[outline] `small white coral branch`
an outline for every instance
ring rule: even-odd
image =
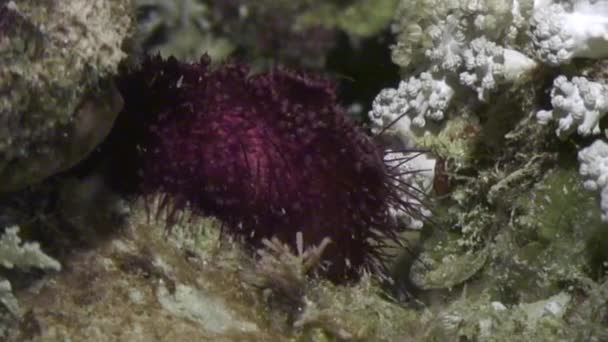
[[[466,70],[460,74],[460,83],[477,91],[479,100],[484,102],[488,100],[488,93],[497,87],[500,83],[517,80],[521,75],[533,69],[537,66],[536,62],[523,54],[515,50],[502,47],[488,40],[484,37],[474,39],[471,43],[469,48],[463,51],[463,65]]]
[[[0,302],[9,312],[15,316],[21,316],[21,309],[19,303],[17,299],[13,294],[11,285],[9,281],[5,279],[0,277]]]
[[[409,205],[413,212],[421,214],[425,217],[429,217],[432,213],[420,200],[425,194],[429,194],[432,189],[433,184],[436,160],[423,153],[415,152],[406,153],[389,151],[385,157],[385,162],[392,173],[397,175],[397,180],[395,180],[395,186],[400,186],[400,184],[410,184],[414,189],[402,192],[401,202]],[[411,215],[411,211],[407,211],[400,207],[395,207],[388,209],[391,217],[411,229],[419,229],[423,227],[423,217]]]
[[[588,147],[579,151],[578,156],[579,164],[580,162],[579,173],[585,178],[584,187],[588,190],[595,191],[599,190],[601,197],[602,220],[608,223],[608,143],[598,139]]]
[[[423,128],[426,124],[426,120],[440,121],[444,119],[446,111],[455,92],[451,85],[447,82],[445,77],[437,77],[427,72],[423,72],[417,77],[411,77],[406,81],[402,81],[397,89],[383,89],[374,101],[369,116],[375,126],[375,134],[390,125],[392,129],[396,130],[398,136],[408,136],[412,125],[418,128]]]
[[[23,269],[34,267],[44,269],[49,269],[58,271],[62,268],[59,262],[45,254],[40,248],[39,244],[35,242],[29,242],[23,243],[18,235],[19,227],[14,226],[6,229],[0,240],[0,263],[3,267],[11,269],[15,267]]]
[[[40,248],[39,243],[23,243],[18,235],[20,227],[14,226],[6,229],[0,240],[0,265],[9,269],[15,268],[26,269],[34,267],[42,269],[49,269],[58,271],[62,268],[59,262],[45,254]],[[13,296],[10,282],[0,276],[0,303],[11,312],[14,316],[20,316],[21,312],[16,298]]]
[[[590,81],[583,77],[573,77],[571,83],[565,76],[561,75],[554,80],[553,87],[551,91],[551,102],[554,110],[542,110],[537,112],[536,116],[540,124],[546,124],[552,120],[558,120],[558,126],[556,133],[560,138],[564,138],[568,136],[576,130],[582,136],[596,135],[600,133],[599,121],[608,111],[608,87],[603,84]]]
[[[456,70],[462,63],[462,58],[461,53],[464,45],[466,47],[466,38],[464,34],[458,30],[460,18],[454,15],[447,15],[443,25],[431,25],[427,31],[430,38],[432,39],[434,47],[425,51],[425,56],[430,60],[432,64],[438,66],[444,70]]]
[[[577,57],[598,59],[608,56],[608,1],[604,0],[594,1],[585,0],[575,2],[571,7],[566,3],[555,3],[547,1],[540,1],[535,4],[532,21],[531,37],[539,59],[545,63],[555,66],[569,62],[573,58]]]
[[[397,91],[405,94],[409,100],[410,111],[413,117],[412,124],[420,128],[425,126],[427,118],[436,121],[444,120],[445,115],[445,111],[449,105],[450,101],[454,94],[454,90],[446,81],[445,77],[437,78],[433,77],[430,73],[422,72],[418,78],[414,77],[410,78],[407,83],[402,83]]]
[[[409,108],[407,99],[403,96],[399,96],[397,89],[391,88],[386,88],[379,93],[374,100],[372,105],[372,109],[369,113],[369,117],[372,123],[372,133],[378,134],[391,125],[390,129],[395,135],[403,137],[410,135],[411,129],[411,118],[406,115]]]

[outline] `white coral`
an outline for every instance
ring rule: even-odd
[[[449,105],[451,99],[454,94],[454,90],[446,81],[446,77],[436,78],[429,73],[422,73],[419,78],[413,77],[406,83],[401,83],[399,91],[405,93],[409,101],[410,109],[413,115],[412,124],[418,127],[424,127],[427,118],[437,121],[444,119],[446,109]]]
[[[558,120],[558,126],[556,133],[559,137],[564,138],[568,136],[576,130],[579,134],[585,136],[600,134],[599,121],[608,111],[608,87],[603,84],[590,81],[583,77],[573,77],[571,83],[565,76],[561,75],[554,80],[551,96],[552,110],[542,110],[537,113],[536,117],[541,124],[546,124],[552,120]]]
[[[437,78],[427,72],[422,72],[419,77],[411,77],[406,81],[402,81],[397,89],[384,89],[373,102],[373,106],[369,116],[375,126],[374,131],[376,133],[389,126],[397,131],[400,136],[409,136],[410,125],[420,128],[425,127],[427,119],[438,121],[442,120],[454,94],[454,89],[447,82],[445,77]]]
[[[608,223],[608,143],[598,139],[588,147],[579,151],[578,156],[579,164],[580,162],[579,172],[585,179],[584,186],[587,190],[600,191],[601,197],[602,220]]]
[[[477,37],[485,37],[489,40],[508,45],[516,41],[519,34],[526,30],[528,18],[531,14],[534,0],[476,0],[472,1],[452,0],[402,0],[397,12],[396,19],[393,29],[398,35],[398,42],[393,48],[393,55],[397,63],[404,67],[425,65],[426,60],[430,60],[432,65],[441,67],[445,69],[454,70],[460,65],[461,51],[467,48],[469,42]]]
[[[34,242],[30,242],[22,243],[22,242],[18,235],[19,227],[15,226],[6,229],[0,240],[0,263],[3,267],[11,269],[15,267],[25,269],[33,267],[45,269],[60,270],[61,266],[58,262],[41,251],[38,243]]]
[[[571,6],[567,6],[567,2],[554,3],[547,1],[538,1],[535,5],[532,20],[531,38],[539,59],[550,65],[555,66],[569,62],[573,58],[579,57],[588,58],[602,58],[608,56],[608,1],[604,0],[594,1],[585,0],[577,1]]]
[[[45,254],[40,248],[39,243],[23,243],[18,235],[20,227],[14,226],[6,229],[0,240],[0,265],[6,268],[11,269],[15,267],[23,269],[34,268],[47,269],[59,271],[62,268],[59,262]],[[10,282],[0,276],[0,303],[6,307],[13,315],[20,315],[18,304],[16,298],[12,295]]]
[[[423,153],[417,152],[410,152],[406,153],[389,151],[385,156],[385,161],[392,174],[396,175],[395,186],[403,188],[403,184],[409,184],[412,188],[404,189],[400,202],[407,205],[407,209],[402,206],[394,207],[390,208],[390,215],[396,220],[411,229],[420,229],[423,225],[423,218],[431,215],[430,211],[420,199],[426,195],[432,190],[436,160]]]
[[[410,135],[411,119],[406,115],[409,108],[407,99],[398,94],[397,89],[391,88],[386,88],[379,93],[374,100],[372,105],[372,109],[369,114],[370,119],[372,123],[372,131],[374,134],[378,134],[384,129],[390,126],[390,130],[397,136],[405,137]]]
[[[462,52],[463,65],[466,71],[460,73],[460,82],[464,85],[474,89],[478,94],[479,101],[487,101],[489,92],[497,87],[497,85],[503,82],[516,80],[524,73],[536,67],[536,62],[516,50],[501,47],[493,42],[489,41],[484,37],[474,39],[470,44],[470,47]]]
[[[445,20],[443,25],[433,25],[428,28],[428,36],[432,39],[434,47],[425,51],[425,55],[433,65],[437,66],[444,70],[456,70],[463,62],[461,54],[463,48],[466,44],[466,37],[458,30],[459,22],[459,18],[454,15],[448,15]]]
[[[475,91],[479,100],[487,103],[489,93],[501,85],[517,81],[528,72],[537,67],[538,63],[520,51],[530,51],[523,33],[528,32],[530,19],[535,7],[549,7],[545,0],[486,0],[464,1],[415,0],[402,2],[397,15],[398,20],[393,28],[398,35],[398,43],[393,48],[393,56],[396,63],[415,70],[413,76],[402,81],[397,89],[383,90],[374,102],[370,117],[375,126],[375,132],[384,131],[388,125],[397,136],[406,137],[411,134],[411,130],[425,127],[429,119],[435,121],[442,121],[450,104],[456,93],[462,94],[465,87]]]

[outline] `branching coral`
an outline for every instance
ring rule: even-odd
[[[538,59],[548,64],[555,66],[569,62],[573,58],[579,57],[590,58],[602,58],[608,56],[608,2],[603,0],[597,1],[589,0],[560,2],[542,1],[537,0],[532,19],[532,27],[531,35]]]
[[[608,3],[604,1],[575,1],[529,0],[497,1],[493,0],[473,1],[407,1],[403,0],[398,14],[395,29],[399,42],[392,48],[396,63],[405,67],[413,64],[428,63],[425,57],[432,59],[458,60],[459,50],[467,46],[470,41],[481,37],[504,46],[518,50],[532,49],[539,60],[550,65],[564,64],[574,57],[595,58],[605,57],[608,52],[608,41],[605,36],[608,31]]]
[[[476,90],[480,101],[488,101],[490,91],[494,90],[499,84],[517,80],[523,73],[536,67],[536,63],[532,60],[518,51],[511,49],[501,47],[492,42],[488,41],[484,36],[471,41],[469,48],[463,51],[462,56],[463,64],[465,71],[461,72],[459,76],[461,84],[467,86]]]
[[[393,127],[393,131],[399,132],[398,136],[407,137],[412,125],[416,128],[425,127],[427,119],[438,121],[444,119],[445,113],[454,94],[454,90],[445,78],[436,78],[432,74],[425,72],[418,77],[411,77],[406,81],[402,81],[397,89],[384,89],[374,101],[370,116],[374,126],[374,131],[378,133],[389,127]]]
[[[62,266],[54,259],[42,252],[38,243],[23,243],[18,235],[19,231],[19,227],[15,227],[6,228],[0,240],[0,265],[6,268],[11,269],[15,268],[22,269],[36,268],[60,271]],[[10,282],[2,277],[0,277],[0,303],[6,307],[13,315],[20,316],[21,312],[16,298],[12,295]]]
[[[516,40],[526,27],[525,17],[529,16],[532,5],[531,0],[517,1],[499,1],[495,0],[469,1],[449,0],[451,1],[403,0],[396,16],[397,20],[394,26],[394,30],[397,35],[397,43],[393,48],[393,57],[396,63],[404,67],[412,65],[428,65],[426,58],[457,61],[461,49],[465,48],[471,40],[483,36],[490,41],[510,43]]]
[[[550,65],[564,64],[575,57],[600,58],[608,54],[608,3],[604,1],[555,2],[551,1],[514,1],[500,2],[487,0],[467,2],[403,1],[395,26],[398,40],[393,49],[393,59],[404,68],[413,65],[424,68],[438,79],[459,79],[461,84],[475,90],[480,101],[487,101],[489,94],[501,84],[517,81],[527,72],[537,67],[537,63],[525,54],[532,51],[540,61]],[[384,103],[389,94],[380,94]],[[418,123],[425,123],[418,118]],[[453,88],[458,93],[459,89]]]
[[[608,111],[608,86],[597,82],[593,82],[584,77],[573,77],[571,82],[565,76],[561,75],[554,80],[551,92],[551,102],[553,106],[553,110],[541,110],[536,115],[539,122],[545,124],[553,120],[558,120],[558,127],[555,132],[560,138],[565,138],[575,131],[579,134],[584,136],[600,134],[599,121]]]
[[[375,133],[390,134],[408,146],[421,139],[420,135],[430,135],[446,126],[434,125],[426,127],[429,120],[440,121],[450,117],[453,113],[474,111],[478,103],[469,99],[471,89],[477,94],[478,102],[489,103],[492,94],[508,90],[512,92],[537,76],[532,72],[538,70],[538,75],[549,74],[547,66],[557,66],[570,63],[574,58],[600,59],[608,55],[608,1],[571,0],[561,1],[548,0],[502,1],[487,0],[477,1],[449,1],[403,0],[395,19],[394,31],[397,35],[397,42],[393,47],[393,60],[404,69],[404,81],[395,89],[384,89],[378,95],[369,114]],[[570,82],[564,75],[555,78],[551,92],[552,110],[532,109],[541,125],[558,120],[557,135],[563,139],[575,132],[583,136],[600,134],[599,120],[608,112],[607,89],[605,84],[588,80],[584,77],[573,77]]]
[[[580,166],[579,173],[585,178],[584,187],[589,190],[593,190],[600,191],[601,195],[601,206],[603,213],[602,220],[608,222],[608,143],[602,140],[596,140],[593,144],[581,150],[578,155]]]
[[[514,82],[538,66],[536,62],[518,50],[518,43],[527,26],[523,16],[529,16],[531,5],[527,2],[476,1],[471,3],[454,1],[414,1],[414,10],[411,1],[402,1],[402,7],[398,13],[395,28],[397,35],[397,44],[393,46],[393,59],[396,63],[409,70],[416,66],[407,82],[407,86],[400,85],[397,91],[386,90],[380,94],[370,115],[377,126],[384,127],[400,117],[406,122],[398,127],[413,125],[419,128],[424,127],[426,123],[425,117],[439,121],[445,117],[445,112],[452,98],[462,94],[466,97],[468,87],[475,91],[480,101],[488,101],[490,92],[494,91],[501,85]],[[418,78],[423,82],[423,86],[416,86]],[[412,108],[408,118],[403,114]]]
[[[490,295],[516,301],[533,292],[529,288],[560,288],[560,281],[577,283],[585,272],[601,272],[601,267],[589,267],[582,252],[592,229],[601,226],[594,199],[570,184],[545,181],[564,170],[571,172],[568,181],[578,185],[574,165],[577,146],[586,144],[587,139],[566,139],[576,132],[583,137],[600,135],[608,108],[605,67],[608,2],[579,0],[475,1],[403,0],[395,19],[396,44],[392,48],[394,62],[402,67],[402,82],[398,87],[381,90],[369,114],[373,132],[383,138],[387,135],[405,145],[429,148],[438,156],[435,184],[449,178],[451,183],[440,200],[434,218],[445,230],[434,229],[408,278],[418,288],[450,288],[461,283],[482,284]],[[581,175],[586,179],[585,187],[602,191],[603,220],[608,216],[608,194],[604,173],[608,145],[602,139],[578,154]],[[530,188],[539,184],[547,188],[546,204],[539,201],[540,197],[525,203],[519,199],[534,193]],[[532,273],[551,274],[533,286]],[[556,121],[558,140],[551,130],[537,123],[546,124]],[[411,86],[422,79],[433,80],[424,87]],[[530,222],[524,235],[518,222]],[[465,142],[466,150],[453,148],[459,142]],[[568,258],[555,258],[569,250]],[[501,284],[489,285],[488,278]],[[426,261],[430,254],[435,265]],[[550,238],[544,232],[552,228]],[[576,208],[571,213],[562,208]],[[476,272],[481,280],[473,279]],[[513,256],[515,250],[522,255]]]

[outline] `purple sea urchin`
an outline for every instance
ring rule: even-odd
[[[207,57],[194,64],[185,64],[172,59],[151,58],[144,62],[141,69],[122,82],[126,100],[126,110],[147,111],[150,134],[143,145],[142,189],[146,192],[161,192],[169,195],[178,208],[189,205],[193,210],[220,218],[232,233],[242,237],[254,246],[258,246],[263,238],[276,237],[292,246],[296,246],[296,232],[302,232],[306,245],[316,245],[328,236],[332,242],[325,251],[326,273],[333,280],[353,279],[358,276],[362,267],[377,268],[382,258],[381,248],[386,238],[396,240],[397,229],[388,212],[396,207],[406,210],[412,209],[403,199],[402,192],[408,190],[394,181],[395,177],[384,163],[382,150],[346,117],[343,110],[337,103],[335,88],[331,82],[305,74],[279,69],[249,77],[247,66],[230,62],[212,71]],[[147,97],[153,105],[134,106]]]

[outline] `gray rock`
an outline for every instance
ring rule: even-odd
[[[49,176],[72,166],[84,157],[105,137],[122,106],[122,100],[110,79],[117,71],[119,63],[127,56],[122,46],[131,33],[133,25],[131,0],[74,0],[42,3],[32,0],[3,2],[0,6],[0,180],[0,191],[14,191],[38,182]]]

